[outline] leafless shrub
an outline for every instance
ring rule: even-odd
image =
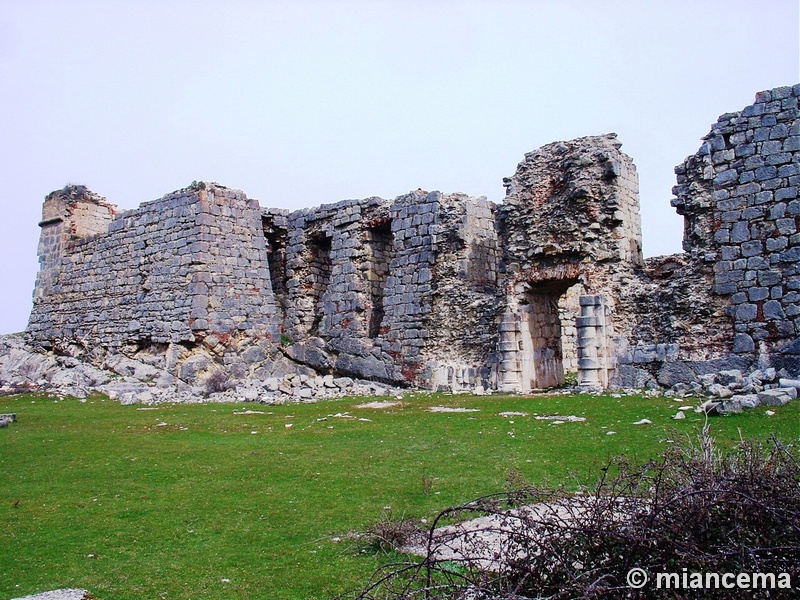
[[[746,442],[728,454],[718,453],[706,434],[698,444],[670,450],[657,460],[635,466],[617,458],[606,465],[598,482],[578,493],[527,488],[479,499],[444,511],[435,520],[419,553],[424,559],[388,565],[380,571],[353,597],[362,600],[458,599],[463,600],[501,599],[634,598],[664,598],[695,597],[692,590],[658,589],[652,584],[639,590],[627,587],[626,574],[636,566],[651,574],[687,571],[691,573],[789,573],[795,587],[800,581],[800,469],[795,448],[783,447],[775,438],[768,449]],[[795,598],[796,590],[748,590],[748,598]],[[732,598],[736,589],[702,589],[702,598]],[[438,527],[455,519],[462,524]]]
[[[366,551],[387,553],[400,551],[405,547],[419,542],[423,537],[423,531],[417,521],[405,517],[395,518],[391,512],[386,512],[378,521],[367,527],[365,532],[358,537]]]
[[[431,493],[434,483],[437,478],[432,475],[424,473],[421,476],[421,487],[423,495],[427,496]]]

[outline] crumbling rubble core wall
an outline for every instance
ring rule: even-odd
[[[355,199],[287,214],[288,245],[286,250],[287,308],[283,329],[290,342],[287,352],[292,359],[310,366],[320,372],[333,372],[382,381],[394,380],[398,375],[392,371],[393,361],[384,355],[379,341],[392,315],[386,316],[387,305],[386,292],[389,265],[395,252],[390,202],[377,197],[359,201]]]
[[[622,379],[646,380],[643,369],[657,376],[659,383],[668,386],[723,367],[744,369],[774,365],[796,375],[800,370],[800,349],[797,341],[800,334],[800,162],[800,122],[797,109],[800,85],[759,92],[754,103],[741,111],[720,116],[697,153],[676,168],[677,179],[672,204],[684,218],[683,255],[649,258],[638,287],[632,288],[623,308],[632,326],[626,333],[628,344],[619,344],[618,353]]]
[[[208,336],[212,346],[226,345],[232,337],[248,336],[271,339],[277,332],[258,205],[246,199],[243,194],[218,186],[187,188],[127,212],[117,212],[115,207],[89,193],[75,194],[72,187],[49,195],[44,204],[40,250],[42,265],[34,295],[34,304],[27,331],[28,338],[37,344],[57,347],[76,343],[82,347],[116,349],[175,343],[195,345]]]
[[[453,390],[496,387],[496,349],[498,340],[497,321],[503,304],[498,285],[499,244],[495,227],[495,205],[483,197],[475,198],[460,194],[446,194],[439,197],[431,248],[434,262],[431,277],[432,304],[430,318],[424,323],[428,333],[422,355],[425,362],[425,378],[432,383],[431,387]]]
[[[621,151],[615,134],[550,144],[526,155],[513,177],[506,180],[507,197],[498,210],[498,229],[502,247],[502,263],[505,304],[500,331],[500,389],[507,391],[526,391],[564,383],[564,347],[576,345],[574,339],[563,342],[564,331],[576,334],[575,296],[582,294],[601,295],[610,320],[604,331],[622,328],[625,317],[615,310],[621,293],[634,277],[634,271],[643,264],[638,196],[638,178],[632,160]],[[600,381],[605,383],[615,364],[605,356],[599,356],[601,363],[590,368],[604,371]],[[572,311],[565,310],[570,296]]]
[[[39,224],[41,231],[38,249],[40,268],[37,276],[34,294],[34,300],[40,300],[47,295],[53,293],[58,277],[60,263],[67,245],[84,237],[98,235],[107,231],[108,225],[116,213],[116,207],[108,203],[105,199],[82,186],[69,185],[61,190],[52,192],[45,199],[42,211],[42,219]]]

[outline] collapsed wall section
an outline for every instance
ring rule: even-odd
[[[389,201],[378,198],[369,198],[361,201],[351,200],[290,213],[286,217],[288,244],[286,250],[287,307],[283,328],[289,344],[287,354],[293,359],[324,373],[337,373],[385,381],[394,379],[390,371],[391,361],[385,361],[377,342],[385,326],[387,297],[385,289],[391,260],[395,250]]]
[[[394,381],[408,385],[426,385],[423,350],[431,333],[426,325],[431,315],[436,274],[433,241],[438,226],[439,206],[442,195],[438,192],[427,192],[418,190],[399,197],[392,203],[391,208],[394,255],[390,263],[385,287],[384,312],[384,332],[378,342],[384,355],[390,359]]]
[[[287,310],[283,328],[291,342],[286,355],[323,373],[354,376],[406,385],[471,387],[482,382],[488,386],[487,358],[493,349],[497,246],[490,203],[483,199],[418,190],[389,201],[378,198],[346,201],[287,214],[288,244],[286,248]]]

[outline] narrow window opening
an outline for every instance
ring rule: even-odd
[[[315,336],[319,334],[325,313],[324,308],[324,295],[330,281],[332,267],[331,260],[332,237],[319,233],[310,239],[308,245],[310,253],[310,289],[312,301],[312,321],[308,331],[310,335]]]
[[[286,268],[286,250],[288,235],[287,229],[276,225],[273,217],[265,215],[262,219],[262,227],[266,242],[268,266],[272,290],[276,306],[279,312],[280,324],[282,331],[285,317],[288,306],[288,298]]]
[[[376,338],[383,333],[382,324],[385,316],[384,301],[384,294],[389,272],[389,266],[393,251],[393,237],[391,229],[391,221],[388,217],[372,220],[367,227],[365,238],[369,263],[366,271],[369,302],[367,318],[368,334],[369,338]]]

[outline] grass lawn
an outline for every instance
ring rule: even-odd
[[[98,397],[85,402],[29,396],[0,398],[0,412],[16,412],[19,421],[0,431],[0,600],[63,587],[86,588],[101,600],[176,598],[322,599],[355,588],[387,557],[362,552],[346,537],[390,512],[395,516],[430,517],[446,506],[504,489],[508,474],[515,470],[532,483],[556,485],[574,475],[591,481],[609,456],[624,454],[637,461],[656,456],[670,443],[695,439],[704,419],[690,411],[685,420],[671,420],[680,403],[667,398],[588,396],[493,397],[409,395],[402,406],[385,409],[356,408],[359,400],[349,399],[302,405],[264,406],[254,404],[126,406]],[[720,446],[729,446],[742,437],[766,440],[773,431],[787,444],[800,441],[800,402],[793,402],[767,417],[764,407],[710,421],[712,434]],[[584,416],[587,421],[558,424],[533,418],[536,413]],[[437,413],[426,411],[431,405],[476,408],[479,412]],[[500,411],[527,412],[528,416],[501,417]],[[653,425],[632,425],[643,417]]]

